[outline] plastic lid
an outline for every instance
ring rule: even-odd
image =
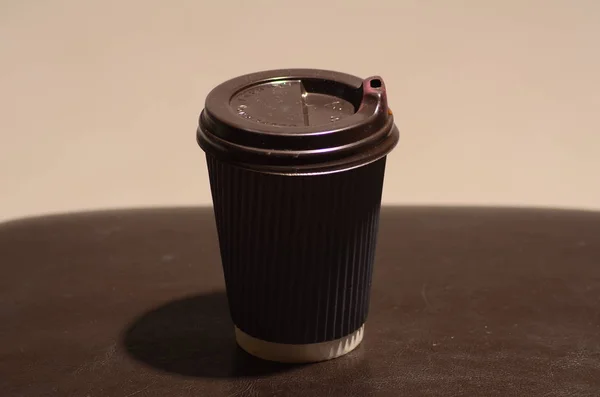
[[[372,77],[365,80],[338,72],[308,69],[288,69],[262,72],[234,78],[214,88],[207,97],[205,108],[201,114],[197,136],[198,143],[208,153],[220,159],[244,167],[264,172],[287,174],[306,174],[336,172],[370,163],[388,154],[398,142],[399,134],[387,104],[385,85],[380,77]]]

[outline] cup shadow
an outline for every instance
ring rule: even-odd
[[[157,369],[186,376],[214,378],[231,378],[264,376],[279,373],[299,366],[283,364],[261,360],[250,355],[237,346],[229,314],[226,293],[222,290],[170,302],[142,315],[134,321],[124,333],[123,344],[127,352],[135,359]]]

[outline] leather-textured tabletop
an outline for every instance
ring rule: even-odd
[[[600,396],[600,214],[595,212],[523,209],[386,207],[382,212],[370,311],[363,344],[348,356],[328,362],[299,366],[279,365],[254,359],[236,347],[225,295],[214,221],[210,208],[131,210],[62,215],[13,221],[0,224],[0,396],[23,396],[349,396]]]

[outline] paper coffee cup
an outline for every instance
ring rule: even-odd
[[[292,69],[263,72],[239,77],[219,85],[208,95],[196,138],[206,154],[228,300],[238,344],[249,353],[264,359],[285,362],[314,362],[338,357],[354,349],[362,340],[368,309],[386,156],[397,145],[399,134],[387,105],[385,86],[379,76],[364,80],[341,73],[319,70]]]

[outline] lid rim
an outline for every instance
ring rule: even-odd
[[[312,163],[298,164],[269,164],[244,161],[244,159],[225,154],[227,150],[224,146],[217,144],[206,139],[205,132],[199,127],[197,131],[197,142],[206,154],[233,165],[242,168],[252,171],[271,174],[295,176],[323,174],[327,174],[345,171],[367,165],[388,155],[397,145],[399,141],[399,129],[394,125],[383,139],[379,141],[377,146],[372,147],[369,152],[354,152],[350,156],[332,160]],[[220,146],[222,150],[218,150]]]

